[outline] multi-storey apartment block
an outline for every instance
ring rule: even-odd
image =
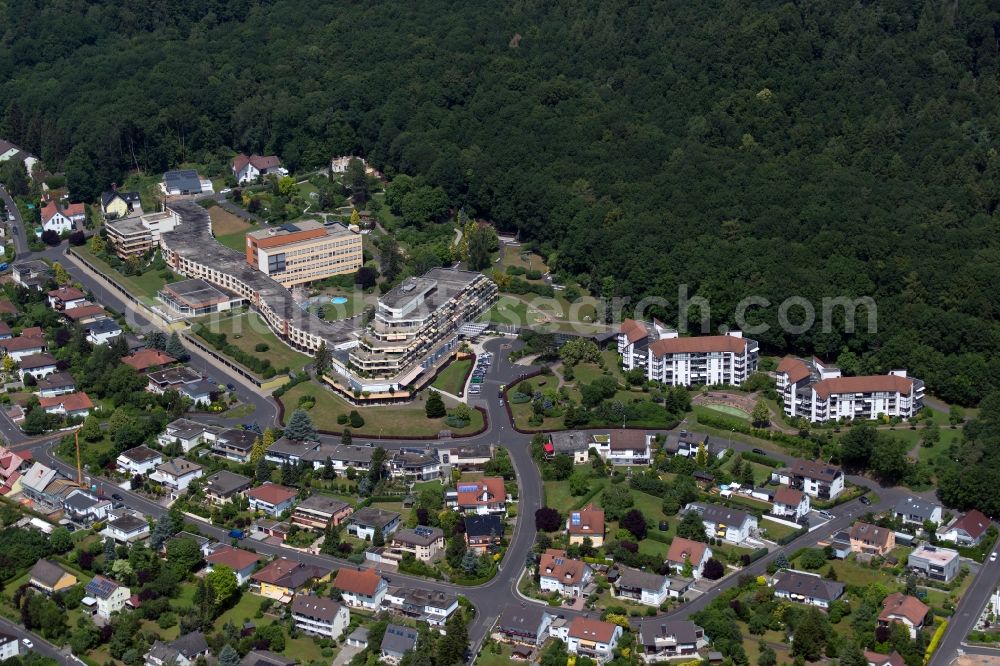
[[[804,418],[812,422],[846,419],[876,419],[881,416],[911,418],[922,408],[924,394],[923,381],[907,376],[906,370],[894,370],[885,375],[843,377],[839,368],[825,365],[815,357],[809,361],[789,356],[782,360],[775,373],[777,389],[782,396],[785,412],[788,416]]]
[[[307,220],[249,232],[246,237],[246,262],[286,287],[311,283],[335,275],[357,271],[362,265],[362,236],[337,223],[327,225],[314,220]]]
[[[734,331],[724,335],[679,338],[677,331],[667,328],[658,322],[648,324],[627,318],[622,324],[618,339],[618,349],[621,354],[624,369],[644,368],[648,380],[675,386],[710,385],[740,385],[757,369],[759,348],[756,341],[743,337],[741,332]]]
[[[179,221],[179,217],[172,211],[168,211],[150,213],[136,217],[107,222],[105,226],[108,238],[117,255],[123,259],[144,255],[159,244],[162,233],[172,231]]]
[[[407,385],[425,370],[430,368],[457,345],[457,334],[463,324],[473,321],[492,306],[498,298],[497,285],[480,273],[436,268],[421,277],[409,279],[380,298],[374,319],[362,334],[359,345],[350,352],[350,372],[361,376],[384,380],[388,388]]]

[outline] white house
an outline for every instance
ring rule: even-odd
[[[437,591],[430,591],[406,586],[408,587],[389,587],[382,604],[382,609],[425,622],[434,627],[442,627],[448,619],[458,608],[458,595]]]
[[[742,544],[758,531],[758,522],[756,517],[743,511],[738,510],[719,505],[700,503],[690,503],[684,508],[684,512],[696,511],[702,519],[707,537],[720,539],[735,544]]]
[[[713,556],[711,548],[707,544],[680,537],[674,537],[666,558],[666,562],[672,571],[680,576],[689,565],[691,568],[691,576],[697,579],[702,577],[705,563]]]
[[[87,417],[94,406],[88,395],[83,392],[75,392],[77,393],[64,394],[52,397],[39,397],[39,405],[46,413],[69,417]]]
[[[260,511],[271,516],[278,517],[286,511],[291,509],[298,492],[294,489],[268,482],[250,489],[245,492],[249,500],[249,508],[254,511]]]
[[[133,476],[138,474],[145,475],[152,473],[158,465],[162,464],[163,460],[162,454],[144,445],[127,450],[120,454],[116,460],[116,465],[118,470],[123,473]]]
[[[58,370],[57,362],[55,358],[47,353],[39,353],[25,356],[20,359],[19,375],[22,381],[28,373],[33,376],[36,380],[54,373]]]
[[[179,442],[183,451],[186,453],[196,446],[209,442],[214,442],[219,431],[218,427],[203,424],[185,418],[181,418],[173,421],[167,425],[165,431],[157,436],[157,442],[162,446],[167,446],[175,442]]]
[[[376,611],[379,609],[387,592],[387,583],[377,572],[371,569],[354,569],[347,567],[339,569],[332,585],[340,591],[344,602],[350,606]]]
[[[953,522],[948,528],[938,535],[941,540],[948,541],[963,546],[971,546],[978,545],[990,524],[990,520],[980,511],[973,509]]]
[[[106,619],[110,619],[112,613],[121,611],[129,600],[131,595],[129,588],[101,575],[96,575],[85,587],[85,591],[88,596],[95,601],[97,616]]]
[[[921,526],[926,522],[932,523],[936,526],[942,524],[943,507],[939,504],[917,497],[907,496],[899,501],[894,510],[894,516],[906,524]]]
[[[248,581],[254,572],[256,565],[261,559],[257,554],[227,545],[221,544],[216,547],[205,557],[208,571],[212,571],[215,566],[226,566],[235,572],[239,586]]]
[[[794,460],[787,468],[773,471],[771,475],[772,480],[782,484],[788,485],[818,499],[826,500],[836,498],[844,489],[844,476],[842,471],[839,467],[819,461]]]
[[[281,161],[276,155],[263,156],[255,154],[249,156],[240,152],[234,159],[231,165],[231,171],[239,184],[255,181],[259,176],[273,173],[282,174],[285,170],[281,168]]]
[[[204,471],[202,466],[182,458],[176,458],[157,465],[156,470],[150,478],[155,481],[170,489],[175,496],[186,489],[191,481],[202,476]]]
[[[143,539],[150,535],[150,530],[148,522],[140,516],[129,513],[125,513],[113,519],[108,522],[105,528],[101,533],[119,543],[132,543]]]
[[[87,298],[85,293],[75,287],[69,286],[61,286],[56,289],[50,291],[47,293],[49,305],[52,309],[61,311],[74,309],[88,304]]]
[[[154,642],[150,649],[144,656],[146,666],[191,666],[200,658],[209,656],[209,647],[203,633],[199,631],[184,634],[173,641],[165,643],[158,640]]]
[[[569,625],[566,640],[567,649],[570,653],[591,658],[599,662],[603,662],[612,658],[613,653],[623,632],[622,627],[612,623],[580,616],[575,616]]]
[[[775,596],[822,608],[829,608],[830,604],[841,596],[844,591],[844,584],[824,579],[818,574],[808,573],[792,570],[781,570],[775,574],[772,580]]]
[[[60,210],[57,204],[54,200],[50,200],[41,210],[41,222],[43,231],[53,231],[59,234],[71,232],[74,228],[74,222],[70,215],[77,215],[76,210]]]
[[[0,662],[20,655],[20,641],[17,636],[0,632]]]
[[[542,591],[549,592],[555,592],[564,597],[578,597],[583,595],[583,590],[590,581],[592,576],[591,568],[587,564],[580,560],[568,557],[565,550],[548,549],[541,556],[538,567],[539,575],[539,586]]]
[[[772,514],[790,519],[796,521],[810,512],[810,499],[808,495],[801,491],[787,486],[781,486],[774,493],[772,508]]]
[[[608,438],[595,438],[596,448],[599,455],[608,462],[615,465],[645,465],[649,464],[651,457],[650,441],[653,435],[647,435],[644,431],[636,430],[613,430]]]
[[[342,635],[350,623],[350,612],[348,607],[328,598],[316,596],[309,594],[296,594],[291,603],[291,611],[293,620],[297,629],[306,634],[336,640]]]
[[[108,344],[123,333],[123,331],[116,321],[107,317],[103,317],[85,324],[83,328],[86,332],[86,339],[93,345],[98,346]]]
[[[658,607],[667,599],[668,595],[669,582],[667,577],[624,566],[619,568],[618,577],[611,583],[614,596],[646,605]]]

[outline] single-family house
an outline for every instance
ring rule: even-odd
[[[86,333],[86,338],[92,345],[97,346],[108,344],[123,333],[121,328],[116,321],[110,318],[99,318],[85,324],[82,326]]]
[[[249,508],[254,511],[260,511],[270,516],[279,517],[286,511],[291,510],[297,495],[297,490],[270,482],[266,482],[260,486],[249,489],[245,493],[249,500]]]
[[[96,320],[111,317],[110,313],[101,306],[86,301],[84,304],[61,312],[61,316],[70,325],[77,324],[84,325],[92,322]]]
[[[207,190],[211,192],[211,184],[206,188],[196,170],[190,169],[169,171],[164,173],[162,188],[165,194],[172,196],[189,195],[193,195],[200,194]]]
[[[746,512],[719,505],[695,502],[689,504],[684,508],[684,512],[695,511],[701,516],[708,537],[721,539],[734,544],[742,544],[758,530],[758,522],[756,517]]]
[[[973,509],[958,518],[941,533],[937,534],[940,540],[951,542],[961,546],[974,546],[979,544],[990,524],[990,520],[980,511]]]
[[[297,591],[309,582],[315,580],[323,581],[329,578],[331,570],[313,565],[309,565],[283,557],[278,557],[251,575],[251,589],[263,596],[277,600],[287,604]]]
[[[58,234],[71,232],[74,228],[74,222],[68,213],[69,212],[75,215],[75,211],[69,211],[61,210],[55,200],[51,200],[40,209],[41,219],[41,227],[43,231],[53,231]]]
[[[858,522],[851,527],[848,533],[853,553],[876,556],[885,556],[894,548],[896,543],[894,530],[866,523]]]
[[[294,624],[299,631],[305,634],[335,640],[339,638],[350,624],[350,612],[347,607],[329,598],[306,594],[296,594],[291,603],[291,611]]]
[[[936,526],[942,523],[943,508],[940,504],[918,497],[908,496],[899,501],[894,508],[894,516],[906,524],[921,526],[926,522],[932,523]]]
[[[131,543],[142,540],[149,536],[150,532],[148,521],[141,517],[130,513],[125,513],[108,521],[102,533],[106,537],[108,537],[119,543]]]
[[[407,653],[415,649],[418,636],[417,630],[411,627],[394,624],[388,624],[380,646],[380,660],[385,663],[398,664]]]
[[[702,628],[688,620],[670,620],[658,617],[640,619],[638,622],[637,643],[643,658],[647,663],[665,661],[679,657],[691,657],[697,655],[699,649],[709,644]]]
[[[25,335],[23,331],[22,334],[16,337],[0,340],[0,347],[6,355],[10,356],[16,361],[20,362],[26,357],[41,354],[47,350],[47,344],[44,335]]]
[[[565,550],[548,549],[541,555],[538,567],[540,590],[547,592],[555,592],[564,597],[579,597],[583,595],[583,590],[591,580],[592,574],[591,568],[581,560],[568,557]]]
[[[145,662],[144,666],[191,666],[200,658],[206,658],[209,654],[209,647],[204,634],[200,630],[183,634],[175,640],[169,642],[155,641],[148,651],[144,656]]]
[[[60,311],[67,310],[82,306],[87,304],[87,298],[85,293],[76,287],[70,286],[61,286],[57,288],[49,291],[47,295],[49,305],[52,309]]]
[[[945,582],[949,582],[955,579],[960,570],[960,556],[956,550],[923,544],[909,554],[907,565],[910,570],[929,579]]]
[[[119,472],[132,476],[150,474],[159,465],[163,463],[163,458],[161,453],[144,445],[141,445],[122,452],[116,460],[116,466]]]
[[[387,591],[387,583],[378,572],[372,569],[354,569],[345,567],[339,569],[332,585],[341,592],[343,601],[349,606],[376,611],[381,605]]]
[[[590,434],[579,431],[563,431],[550,433],[548,441],[544,446],[544,454],[547,459],[551,459],[558,455],[566,455],[572,457],[574,464],[586,464],[589,460],[589,452],[591,448],[596,448],[594,440]]]
[[[46,262],[39,260],[30,260],[14,263],[12,266],[12,278],[16,284],[34,291],[42,291],[49,282],[52,275],[52,270]]]
[[[205,557],[209,572],[216,566],[224,566],[234,571],[239,585],[245,584],[253,574],[257,564],[262,558],[254,553],[227,545],[219,545]]]
[[[388,541],[389,537],[399,526],[401,517],[399,513],[372,507],[366,507],[352,513],[347,519],[347,533],[360,539],[373,540],[376,531],[381,531],[384,540]]]
[[[219,430],[217,427],[200,423],[186,418],[179,418],[168,424],[163,432],[157,436],[157,441],[161,446],[166,447],[176,442],[180,444],[183,452],[187,453],[196,446],[213,440]]]
[[[230,428],[216,434],[211,444],[213,454],[236,462],[249,463],[254,444],[259,435],[252,430],[247,430],[236,428]]]
[[[891,654],[888,655],[871,651],[865,651],[864,655],[867,662],[868,666],[905,666],[905,661],[897,651],[893,650]]]
[[[548,630],[553,618],[542,606],[531,604],[507,605],[498,617],[495,627],[495,633],[500,640],[516,643],[537,646],[544,642],[548,636]]]
[[[597,441],[597,451],[603,459],[615,465],[645,465],[649,464],[651,457],[650,443],[653,437],[640,430],[613,430],[607,439]]]
[[[177,362],[177,360],[161,351],[154,349],[143,349],[122,358],[121,362],[132,367],[139,372],[146,372],[169,366]]]
[[[466,513],[481,515],[489,514],[506,515],[506,491],[503,477],[483,477],[472,481],[459,481],[455,490],[446,494],[446,504]]]
[[[199,478],[203,475],[204,469],[201,465],[182,458],[175,458],[157,465],[156,469],[150,478],[160,483],[171,491],[171,495],[177,495],[186,489],[192,480]]]
[[[291,523],[310,529],[323,530],[332,525],[336,526],[341,524],[354,510],[348,503],[326,495],[316,494],[305,499],[296,506],[291,516]]]
[[[489,444],[467,444],[450,448],[444,447],[436,449],[441,464],[462,471],[482,470],[493,457],[494,447]]]
[[[389,462],[390,475],[394,478],[399,478],[419,482],[441,478],[441,463],[437,454],[431,450],[400,450],[392,456]]]
[[[570,545],[583,544],[585,540],[589,539],[593,547],[598,548],[603,546],[605,534],[605,515],[603,509],[596,507],[592,502],[581,509],[571,511],[567,520],[567,534]]]
[[[772,503],[772,508],[771,513],[775,515],[797,521],[808,514],[811,509],[809,495],[799,490],[786,486],[780,486],[774,493]]]
[[[879,626],[887,626],[892,623],[900,623],[907,627],[911,639],[915,639],[918,632],[923,625],[930,608],[918,598],[897,592],[893,592],[883,600],[883,608],[878,617]]]
[[[56,563],[46,559],[40,559],[34,564],[29,573],[29,585],[49,595],[63,590],[77,584],[77,577],[68,572]]]
[[[43,397],[39,398],[39,405],[46,413],[53,414],[69,418],[76,417],[82,418],[89,415],[94,406],[88,395],[84,392],[76,392],[74,393],[64,394],[51,397]]]
[[[102,193],[101,200],[102,212],[106,219],[110,220],[124,218],[134,214],[142,214],[141,200],[139,193],[132,191],[127,192],[123,191],[113,190]]]
[[[98,575],[85,585],[85,592],[94,602],[95,611],[96,615],[106,620],[111,618],[112,613],[121,611],[129,600],[131,596],[130,589],[107,577]]]
[[[390,548],[398,552],[412,554],[415,559],[427,562],[434,560],[438,555],[444,551],[445,545],[444,532],[440,528],[423,526],[400,529],[393,534],[389,543]]]
[[[440,628],[444,626],[449,617],[458,609],[458,595],[437,591],[431,591],[409,586],[389,587],[382,602],[382,609]]]
[[[29,354],[19,360],[19,376],[22,382],[29,373],[36,380],[56,372],[58,368],[56,359],[48,353]]]
[[[772,585],[776,597],[810,605],[825,609],[829,607],[831,603],[842,596],[844,589],[844,584],[835,581],[827,580],[816,574],[792,570],[780,570],[773,576]]]
[[[504,529],[500,517],[495,515],[472,515],[464,518],[465,532],[464,532],[467,548],[477,555],[482,555],[499,546],[503,537]]]
[[[105,520],[111,507],[111,501],[107,499],[100,499],[86,489],[75,489],[69,493],[63,503],[63,507],[67,517],[77,522],[89,525],[95,522]]]
[[[613,595],[619,598],[627,599],[641,604],[658,607],[667,599],[669,586],[667,577],[657,574],[643,571],[629,567],[621,566],[618,571],[618,575],[612,584]]]
[[[231,170],[238,184],[242,184],[255,181],[260,176],[275,173],[281,174],[281,161],[276,155],[263,156],[255,154],[249,156],[240,152],[233,160],[231,164]]]
[[[680,575],[684,575],[689,566],[690,568],[689,576],[697,579],[702,577],[705,563],[712,557],[712,550],[707,544],[680,537],[675,536],[671,544],[665,561],[673,572]]]
[[[56,372],[37,381],[36,389],[40,398],[50,398],[77,392],[75,380],[71,374],[66,372]]]
[[[221,470],[207,478],[204,484],[204,491],[206,499],[215,504],[225,504],[238,495],[243,494],[252,487],[252,480],[248,477],[225,470]]]
[[[622,634],[623,630],[621,626],[613,623],[581,616],[575,616],[569,624],[566,643],[568,652],[581,656],[585,656],[600,662],[607,661],[613,657],[613,653]]]
[[[842,471],[839,467],[818,461],[795,460],[787,468],[773,471],[771,477],[774,481],[801,490],[812,497],[824,500],[835,499],[844,489],[844,476]]]

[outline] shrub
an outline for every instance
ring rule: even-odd
[[[257,343],[254,348],[256,352],[266,352],[270,349],[268,344],[264,343]]]

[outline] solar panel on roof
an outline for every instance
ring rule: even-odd
[[[479,489],[478,485],[464,485],[458,487],[458,492],[475,492]]]
[[[281,228],[288,232],[293,233],[301,230],[295,225],[290,223],[284,223]]]
[[[573,525],[580,525],[581,520],[580,519],[580,514],[577,512],[575,512],[571,514],[571,521]]]

